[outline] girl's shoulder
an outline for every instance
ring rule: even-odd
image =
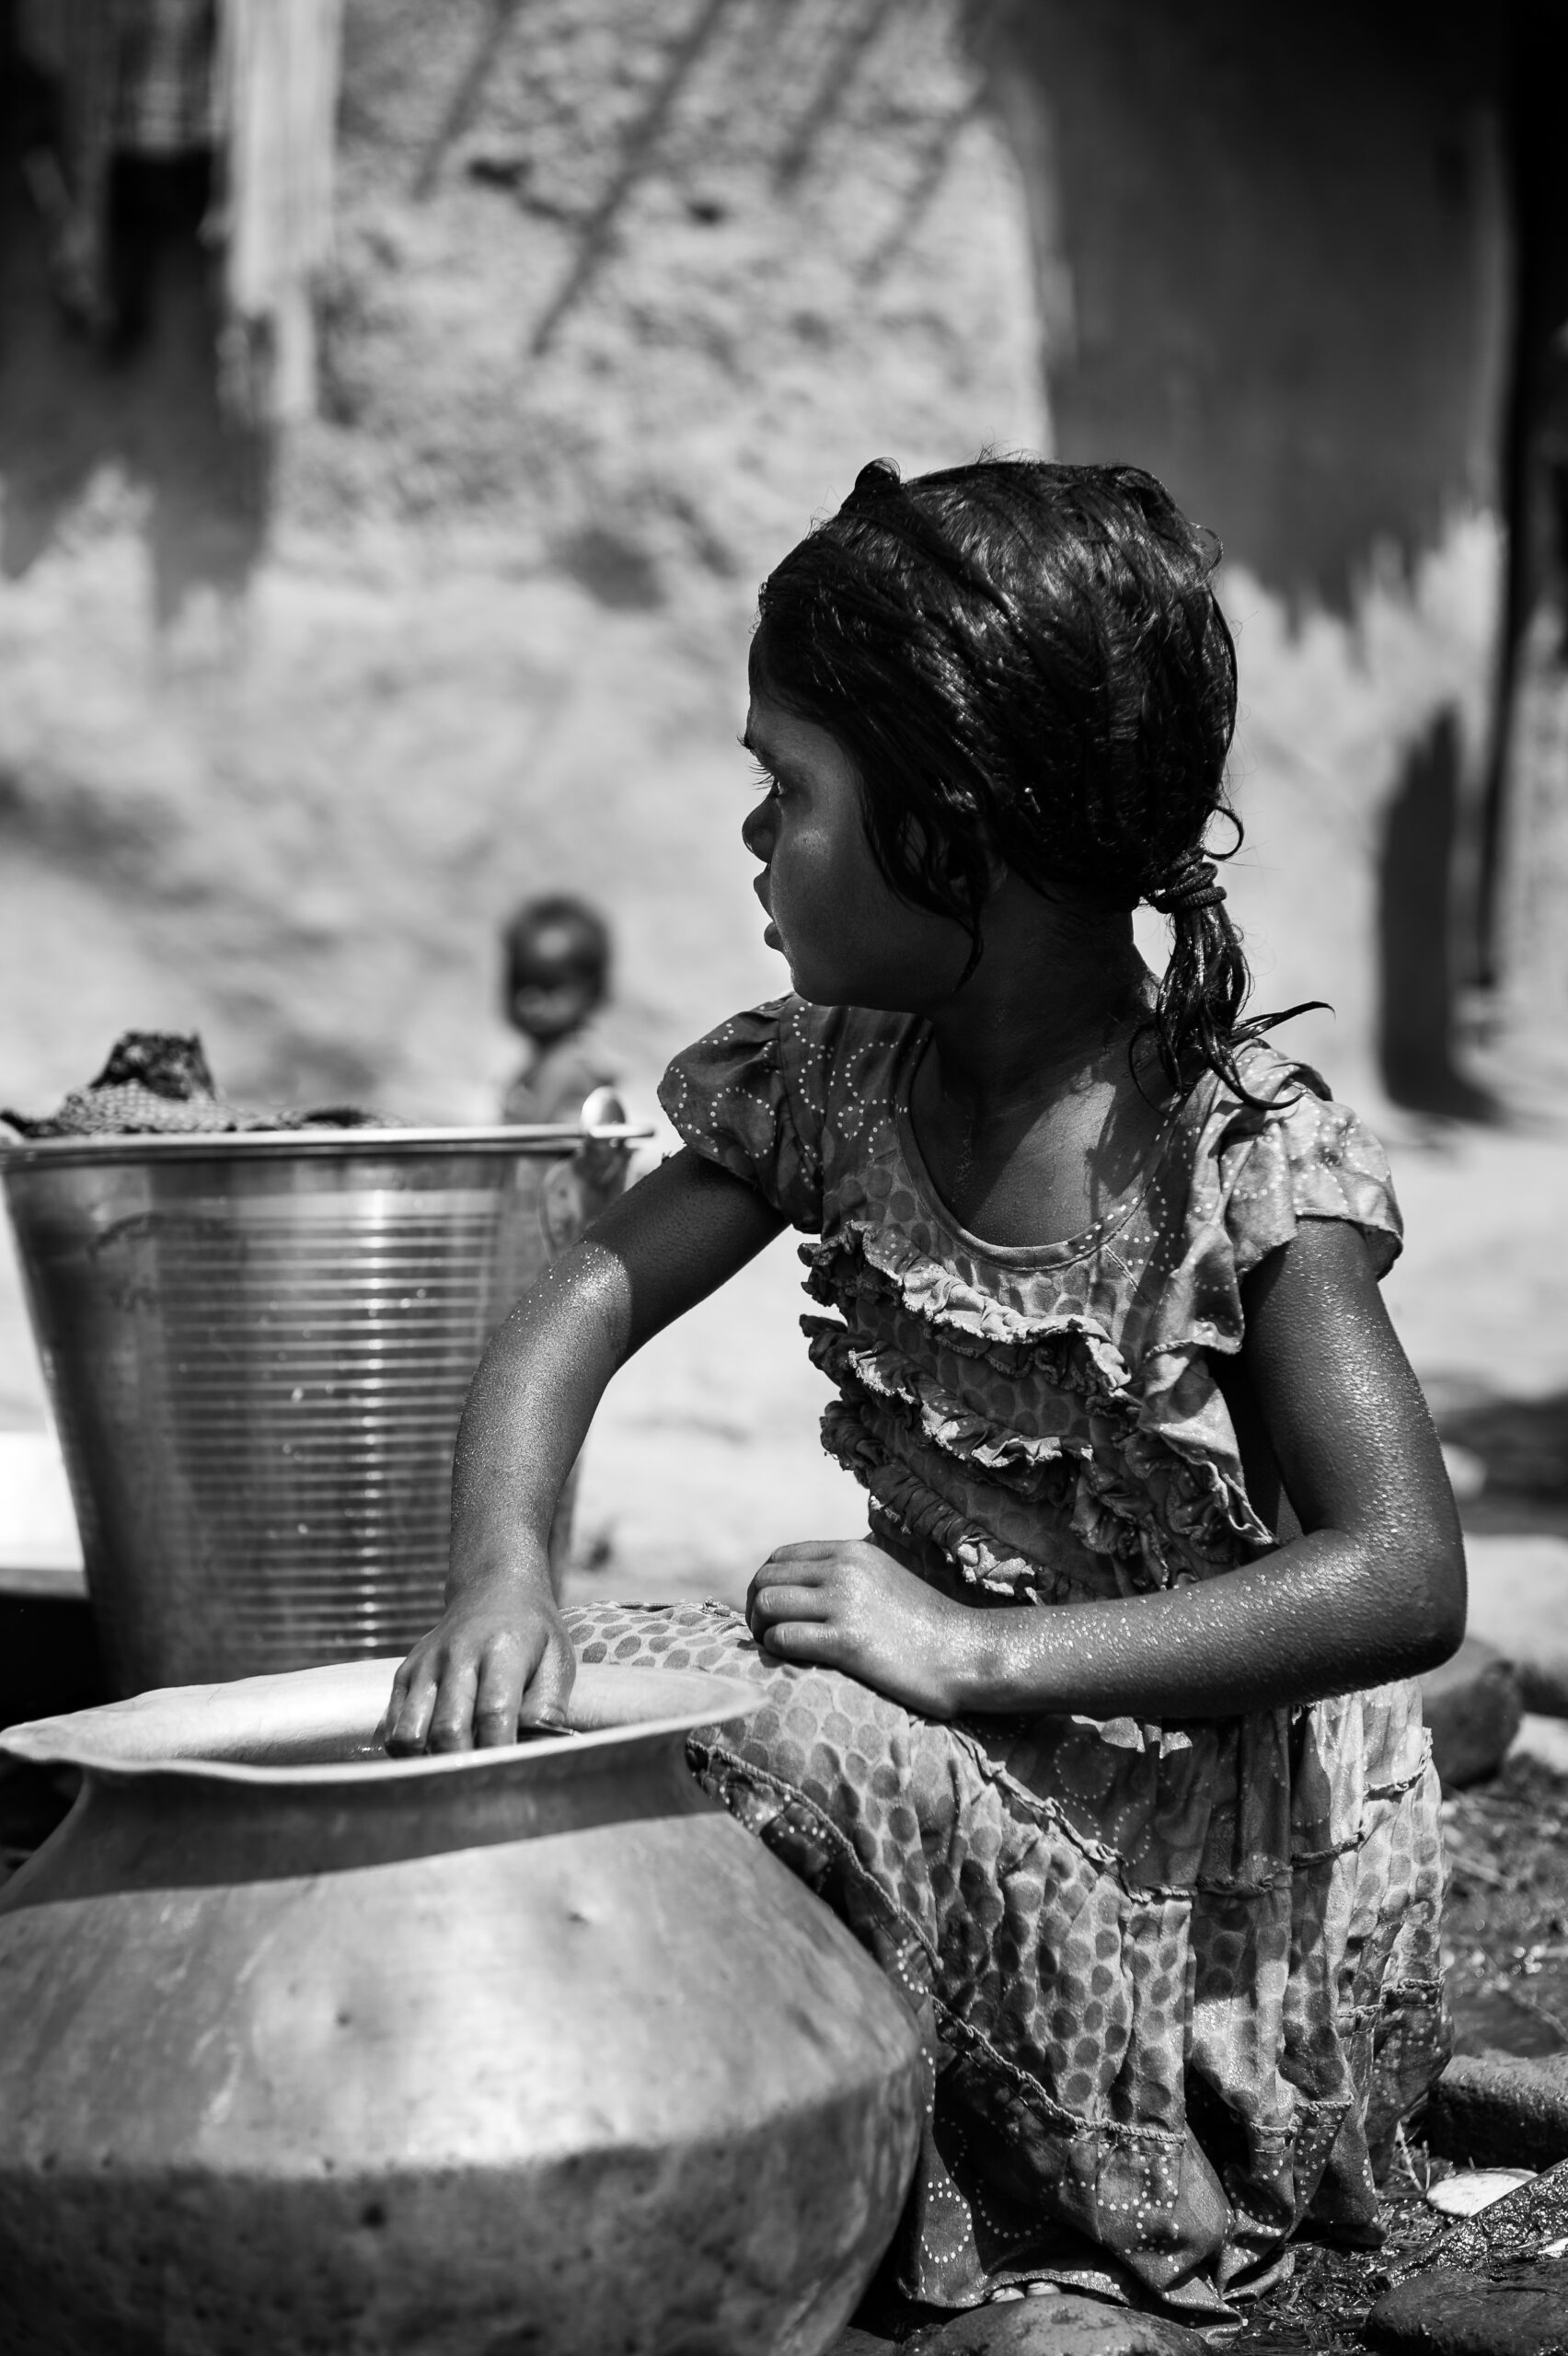
[[[844,1139],[883,1112],[891,1100],[900,1052],[913,1027],[908,1016],[853,1007],[814,1005],[790,994],[736,1013],[673,1058],[659,1089],[660,1103],[686,1145],[754,1184],[796,1225],[814,1230],[821,1222],[823,1139],[827,1130]]]
[[[671,1112],[671,1101],[741,1093],[777,1103],[781,1096],[795,1099],[801,1112],[821,1115],[830,1099],[864,1092],[879,1081],[891,1088],[897,1054],[915,1025],[910,1016],[848,1006],[815,1004],[790,994],[737,1012],[673,1058],[661,1089],[661,1100]]]
[[[1352,1107],[1335,1099],[1320,1073],[1260,1039],[1241,1047],[1236,1060],[1245,1097],[1215,1075],[1194,1088],[1179,1126],[1188,1169],[1187,1230],[1223,1227],[1240,1275],[1293,1237],[1302,1218],[1338,1218],[1358,1226],[1366,1236],[1378,1276],[1385,1274],[1401,1249],[1402,1225],[1386,1149]]]

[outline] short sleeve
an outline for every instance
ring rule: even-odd
[[[1356,1226],[1366,1238],[1375,1273],[1381,1280],[1402,1249],[1402,1225],[1385,1149],[1352,1109],[1317,1091],[1298,1066],[1262,1119],[1249,1119],[1247,1107],[1237,1108],[1215,1142],[1225,1222],[1239,1276],[1248,1273],[1274,1250],[1290,1242],[1304,1219],[1334,1219]]]
[[[659,1102],[686,1145],[755,1188],[797,1228],[817,1233],[822,1224],[821,1123],[806,1108],[821,1092],[801,1086],[799,1002],[788,998],[737,1014],[673,1059],[659,1088]]]
[[[1216,1086],[1189,1130],[1184,1212],[1170,1220],[1140,1353],[1171,1361],[1160,1381],[1168,1386],[1195,1349],[1235,1354],[1245,1334],[1240,1281],[1272,1252],[1291,1242],[1304,1219],[1341,1219],[1364,1233],[1378,1278],[1384,1276],[1401,1249],[1402,1225],[1383,1147],[1349,1107],[1332,1100],[1315,1073],[1265,1050],[1253,1050],[1242,1067],[1242,1078],[1260,1102],[1247,1104]]]

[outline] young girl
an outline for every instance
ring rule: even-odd
[[[895,2262],[904,2293],[960,2309],[1025,2286],[1071,2284],[1211,2323],[1277,2276],[1295,2227],[1376,2240],[1373,2158],[1443,2062],[1438,1798],[1412,1678],[1450,1653],[1463,1630],[1463,1554],[1435,1437],[1377,1292],[1401,1238],[1384,1154],[1351,1113],[1239,1019],[1247,974],[1204,837],[1223,800],[1235,704],[1234,651],[1208,579],[1218,551],[1138,469],[990,460],[905,482],[879,461],[764,585],[745,741],[761,772],[744,837],[794,995],[732,1018],[674,1061],[663,1097],[686,1147],[610,1210],[522,1303],[479,1369],[458,1442],[449,1609],[398,1673],[388,1725],[398,1749],[456,1749],[559,1721],[577,1658],[697,1664],[751,1680],[755,1714],[692,1741],[699,1778],[832,1903],[884,1966],[923,2026],[935,2099]],[[732,1275],[789,1223],[804,1231],[812,1355],[837,1386],[824,1440],[870,1493],[869,1534],[782,1544],[755,1575],[744,1619],[722,1607],[557,1609],[545,1568],[551,1507],[608,1378],[645,1340]],[[1158,985],[1135,951],[1130,911],[1145,899],[1171,918],[1171,958]]]

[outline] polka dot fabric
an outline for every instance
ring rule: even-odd
[[[1437,1942],[1442,1878],[1437,1793],[1413,1685],[1216,1724],[1150,1725],[1067,1717],[931,1725],[844,1677],[770,1661],[727,1611],[602,1606],[571,1615],[582,1657],[712,1667],[757,1686],[753,1715],[693,1740],[692,1763],[709,1788],[829,1901],[886,1969],[920,2022],[931,2067],[931,2111],[899,2258],[907,2294],[950,2307],[974,2304],[999,2283],[1045,2276],[1218,2324],[1288,2264],[1287,2238],[1304,2220],[1359,2240],[1376,2233],[1375,2160],[1447,2059]],[[916,1571],[976,1604],[1132,1594],[1211,1576],[1267,1550],[1209,1357],[1241,1346],[1240,1278],[1307,1217],[1352,1220],[1384,1271],[1398,1252],[1401,1229],[1380,1147],[1307,1070],[1257,1047],[1244,1067],[1261,1111],[1205,1081],[1170,1120],[1146,1184],[1081,1237],[1028,1251],[989,1247],[952,1223],[925,1172],[905,1108],[924,1028],[904,1018],[782,1000],[735,1018],[671,1067],[662,1101],[688,1143],[755,1186],[804,1232],[811,1354],[836,1385],[824,1441],[869,1489],[873,1530]]]
[[[581,1660],[704,1669],[752,1683],[756,1705],[744,1719],[692,1737],[690,1762],[705,1786],[835,1909],[886,1971],[920,2026],[931,2076],[927,2130],[898,2255],[903,2289],[913,2298],[962,2308],[1005,2283],[1046,2277],[1205,2323],[1224,2323],[1240,2297],[1278,2277],[1286,2238],[1305,2217],[1360,2239],[1377,2230],[1371,2157],[1446,2059],[1436,1950],[1441,1875],[1435,1785],[1423,1737],[1398,1688],[1294,1715],[1177,1729],[1063,1720],[934,1725],[840,1674],[772,1661],[727,1607],[599,1605],[566,1613]],[[1369,1733],[1390,1775],[1323,1813],[1313,1798],[1337,1762],[1323,1746],[1341,1734],[1354,1755]]]

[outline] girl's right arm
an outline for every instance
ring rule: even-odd
[[[785,1219],[753,1188],[686,1148],[603,1212],[581,1242],[546,1271],[489,1345],[470,1391],[458,1435],[454,1471],[452,1546],[444,1617],[412,1650],[398,1672],[385,1725],[387,1748],[402,1753],[510,1744],[519,1724],[561,1724],[574,1670],[573,1656],[548,1580],[548,1539],[555,1505],[609,1378],[645,1341],[729,1278],[779,1232]]]

